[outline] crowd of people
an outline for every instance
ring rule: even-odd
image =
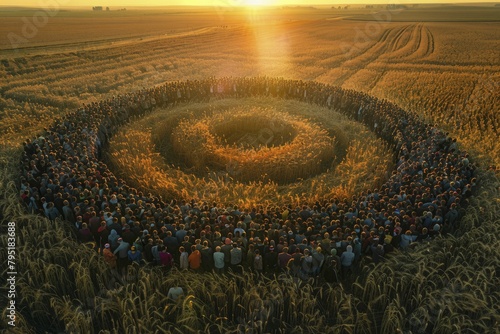
[[[264,273],[286,272],[301,277],[321,276],[330,281],[349,274],[362,261],[381,262],[395,249],[405,250],[420,242],[426,242],[438,235],[456,229],[463,208],[476,187],[475,166],[466,152],[459,150],[456,141],[435,127],[424,123],[417,115],[405,111],[388,101],[375,98],[363,93],[319,83],[263,77],[251,78],[224,78],[170,83],[88,104],[54,122],[42,135],[24,143],[24,152],[21,164],[21,198],[30,212],[38,212],[52,220],[60,217],[72,224],[82,242],[93,242],[111,267],[123,273],[131,263],[157,265],[168,270],[174,266],[182,270],[223,272],[228,270],[239,271],[244,268]],[[128,186],[125,181],[115,176],[101,159],[102,151],[118,128],[158,107],[169,107],[188,102],[208,102],[214,98],[263,96],[304,101],[337,110],[348,117],[363,123],[392,146],[396,157],[396,168],[380,189],[369,189],[351,198],[330,198],[312,203],[290,204],[242,208],[230,203],[218,203],[203,199],[164,199]]]

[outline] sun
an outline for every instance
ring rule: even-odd
[[[243,4],[247,6],[263,6],[270,5],[271,0],[243,0]]]

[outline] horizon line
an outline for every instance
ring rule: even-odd
[[[468,4],[476,6],[483,4],[500,4],[498,0],[475,2],[470,2],[470,0],[461,1],[439,2],[433,2],[430,0],[427,2],[416,1],[400,2],[383,2],[385,1],[377,2],[340,2],[328,4],[296,4],[292,3],[286,4],[271,4],[267,5],[265,4],[257,6],[247,5],[218,5],[218,7],[241,8],[246,8],[250,7],[257,8],[271,8],[294,7],[301,7],[305,8],[334,6],[345,5],[404,5],[408,4],[415,5],[445,5],[462,4],[460,5]],[[109,7],[118,8],[122,8],[126,7],[131,8],[145,8],[143,7],[156,8],[192,7],[203,8],[213,8],[214,5],[181,4],[178,5],[134,5],[110,6],[102,5],[103,8]],[[12,4],[0,4],[0,8],[44,8],[44,6],[35,6]],[[79,8],[94,7],[92,5],[66,5],[59,8]],[[93,5],[95,6],[101,6],[99,5]]]

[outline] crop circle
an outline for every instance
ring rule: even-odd
[[[301,102],[266,97],[215,100],[209,103],[197,103],[164,109],[160,108],[144,118],[125,127],[111,141],[108,160],[113,169],[134,186],[146,192],[158,194],[165,198],[193,198],[250,205],[265,203],[280,204],[291,201],[298,204],[303,197],[317,199],[350,196],[365,189],[379,186],[387,175],[393,160],[392,154],[386,144],[365,127],[335,111]]]
[[[230,176],[241,182],[262,181],[270,180],[280,184],[284,184],[307,178],[320,172],[324,165],[331,164],[334,158],[334,138],[329,137],[327,131],[303,118],[295,117],[283,112],[278,112],[267,109],[251,108],[245,111],[230,109],[224,112],[201,118],[197,120],[185,119],[178,125],[172,134],[173,149],[191,166],[199,172],[207,169],[216,170],[223,170],[232,165],[238,168],[231,171]]]

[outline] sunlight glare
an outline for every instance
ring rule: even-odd
[[[271,4],[269,2],[271,1],[267,0],[244,0],[243,3],[247,6],[263,6]]]

